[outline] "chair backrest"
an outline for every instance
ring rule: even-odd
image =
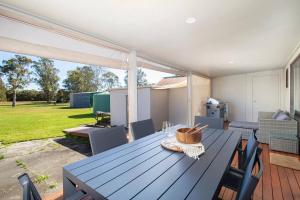
[[[38,192],[31,180],[27,173],[24,173],[18,177],[19,182],[23,189],[23,200],[41,200],[41,197]]]
[[[208,128],[220,129],[224,129],[224,119],[222,118],[217,118],[201,116],[195,116],[195,120],[194,120],[195,122],[193,123],[197,124],[200,123],[202,125],[208,125]]]
[[[153,121],[152,119],[149,119],[145,120],[134,122],[131,123],[131,129],[134,136],[135,141],[136,140],[149,135],[155,133],[155,129],[154,126]]]
[[[242,182],[240,189],[237,194],[236,200],[250,200],[253,193],[256,187],[263,172],[263,165],[262,160],[260,156],[260,152],[256,149],[250,160],[246,169],[243,177]],[[257,174],[255,175],[252,174],[253,169],[256,164],[258,164],[259,170]]]
[[[128,142],[125,131],[124,126],[116,126],[118,127],[106,128],[99,128],[99,130],[94,131],[90,133],[89,134],[90,145],[92,150],[92,154],[94,155],[102,152],[120,145],[124,144]]]
[[[246,146],[243,152],[243,158],[242,169],[245,170],[246,170],[246,168],[252,157],[252,156],[258,147],[258,143],[256,139],[255,138],[254,134],[251,134],[248,139],[247,145]]]

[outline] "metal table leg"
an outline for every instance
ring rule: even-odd
[[[239,151],[238,152],[238,168],[241,169],[242,167],[242,150],[241,152],[242,148],[242,140],[241,140],[238,146]]]
[[[63,199],[68,199],[66,198],[70,197],[77,192],[76,187],[64,174],[63,176]]]
[[[256,133],[258,129],[253,129],[253,132],[255,140],[257,140],[257,138]]]

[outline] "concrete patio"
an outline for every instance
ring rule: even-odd
[[[2,172],[0,174],[0,199],[6,200],[21,199],[22,193],[21,188],[18,182],[17,177],[25,172],[29,174],[35,182],[38,190],[44,199],[52,199],[62,194],[62,167],[67,164],[80,160],[91,154],[89,144],[86,140],[78,138],[53,138],[45,140],[37,140],[17,143],[7,146],[1,146],[0,151],[0,155],[5,156],[0,162],[0,168]]]

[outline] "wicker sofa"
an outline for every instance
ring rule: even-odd
[[[297,134],[297,121],[293,119],[287,120],[276,120],[272,118],[274,112],[259,112],[258,117],[258,122],[240,122],[236,121],[229,124],[229,129],[241,131],[243,139],[248,139],[248,136],[253,133],[253,127],[259,126],[258,127],[259,130],[256,133],[259,142],[266,143],[270,145],[270,149],[274,150],[287,152],[299,154],[299,140]]]
[[[269,143],[270,135],[270,133],[274,133],[278,134],[279,132],[282,134],[291,134],[297,136],[297,121],[293,119],[287,120],[278,120],[272,119],[272,114],[273,116],[274,112],[259,112],[258,116],[259,128],[257,135],[258,140],[263,143]]]

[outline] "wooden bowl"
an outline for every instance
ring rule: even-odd
[[[196,128],[194,131],[187,133],[191,128],[181,128],[177,130],[176,137],[177,141],[181,142],[182,143],[189,144],[193,144],[201,142],[202,136],[202,132],[200,128]]]

